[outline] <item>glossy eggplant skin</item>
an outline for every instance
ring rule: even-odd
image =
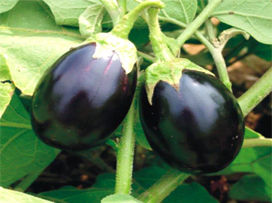
[[[71,50],[61,57],[44,75],[35,90],[32,102],[32,125],[34,130],[39,138],[49,145],[62,149],[73,150],[82,150],[99,145],[115,130],[122,121],[127,113],[131,104],[136,84],[136,71],[135,67],[128,75],[124,70],[121,65],[118,55],[113,51],[111,55],[100,58],[93,58],[96,47],[96,43],[91,43]]]
[[[199,174],[202,173],[209,173],[218,171],[224,168],[232,162],[240,150],[243,141],[244,129],[244,119],[240,108],[235,98],[223,84],[217,79],[211,76],[201,72],[189,70],[184,70],[182,77],[181,77],[178,91],[166,82],[160,80],[156,85],[152,99],[152,105],[148,103],[146,92],[143,86],[140,98],[140,117],[144,131],[153,150],[164,160],[170,165],[182,171]]]

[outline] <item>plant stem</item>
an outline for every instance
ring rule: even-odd
[[[208,18],[210,15],[214,10],[221,2],[223,0],[210,0],[208,4],[197,17],[196,17],[194,21],[193,21],[188,25],[187,26],[183,33],[177,38],[177,41],[179,45],[179,47],[183,46],[183,45],[197,30]],[[175,51],[178,52],[178,51],[179,50]]]
[[[126,14],[127,10],[127,0],[118,0],[118,3],[121,8],[121,12],[122,10],[121,15],[122,16],[124,16]]]
[[[179,171],[173,169],[169,171],[147,190],[139,196],[139,200],[140,200],[146,203],[157,203],[162,201],[163,200],[173,191],[180,185],[183,184],[181,183],[191,175],[183,173]]]
[[[154,8],[150,8],[148,11],[149,17],[148,21],[149,31],[150,32],[149,36],[152,46],[153,51],[157,59],[158,60],[165,61],[169,61],[173,59],[174,59],[174,57],[163,38],[163,33],[161,32],[160,25],[158,19],[158,15],[159,9]]]
[[[238,99],[239,104],[242,110],[244,117],[261,102],[272,90],[272,66],[257,82],[240,97]]]
[[[134,100],[126,117],[123,128],[122,137],[121,137],[118,151],[117,156],[116,180],[115,192],[117,193],[130,194],[131,188],[132,179],[133,165],[134,150],[135,144],[135,137],[133,125],[134,125],[135,115],[135,111]]]
[[[148,61],[152,63],[156,61],[154,57],[150,56],[150,55],[140,51],[137,51],[138,55],[142,57]]]
[[[216,34],[212,23],[209,18],[205,23],[206,30],[207,32],[208,37],[209,35],[209,39],[212,43],[216,38]]]
[[[221,49],[215,48],[214,50],[210,52],[214,60],[217,70],[219,77],[219,78],[228,89],[232,92],[232,85],[229,78],[227,70],[227,66],[226,65],[225,60],[222,54]]]
[[[213,47],[215,46],[199,31],[195,31],[195,34],[198,39],[207,47],[211,54],[215,62],[219,76],[220,79],[231,92],[231,83],[229,78],[225,61],[220,49],[220,48]],[[175,24],[181,27],[185,28],[187,25],[183,23],[176,20],[177,19],[163,17],[159,17],[160,20]]]
[[[267,146],[271,147],[272,145],[272,139],[266,138],[255,138],[251,139],[244,139],[243,146],[242,146],[243,148],[254,147],[265,147]]]
[[[220,79],[227,88],[231,91],[232,91],[231,87],[231,83],[228,74],[226,64],[224,58],[222,54],[221,48],[217,48],[212,45],[212,43],[199,32],[196,32],[195,34],[202,43],[207,47],[211,54],[214,60],[217,70]]]
[[[147,8],[150,7],[161,8],[163,7],[163,3],[159,0],[147,0],[143,2],[142,2],[139,4],[132,10],[129,13],[122,17],[118,24],[115,26],[111,32],[117,36],[126,39],[128,38],[129,33],[133,27],[134,24],[137,19],[142,11]]]
[[[114,27],[119,21],[120,19],[120,14],[121,12],[119,8],[118,4],[116,0],[100,0],[101,4],[102,3],[109,14],[113,22]]]
[[[30,185],[35,181],[42,172],[44,169],[40,170],[39,170],[32,173],[28,175],[24,178],[23,179],[14,189],[14,190],[23,192],[27,190]]]

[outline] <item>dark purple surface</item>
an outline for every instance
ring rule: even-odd
[[[166,82],[161,81],[156,85],[152,101],[152,106],[148,103],[146,92],[143,87],[141,94],[141,106],[140,115],[143,128],[151,146],[155,152],[159,154],[164,160],[172,166],[186,172],[203,173],[215,172],[227,166],[237,155],[242,145],[244,130],[244,125],[243,116],[239,106],[235,98],[220,81],[204,73],[186,70],[180,80],[179,92]]]
[[[124,118],[129,109],[132,99],[136,84],[136,71],[135,69],[127,75],[121,65],[118,55],[114,51],[111,56],[106,56],[98,59],[93,57],[93,55],[97,44],[93,43],[76,48],[70,51],[61,57],[44,75],[37,87],[33,96],[32,107],[32,126],[36,133],[43,141],[52,146],[64,149],[71,149],[80,150],[101,144],[118,126]]]

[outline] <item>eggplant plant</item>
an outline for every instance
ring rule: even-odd
[[[21,0],[8,0],[0,6],[0,138],[0,202],[98,202],[106,203],[117,202],[143,202],[152,203],[199,202],[258,201],[267,202],[272,200],[272,140],[270,136],[259,133],[249,126],[248,115],[261,109],[265,112],[271,111],[272,70],[270,66],[272,59],[272,2],[268,0],[210,0],[138,0],[39,0],[35,1]],[[255,55],[257,61],[262,61],[266,68],[254,66],[259,76],[251,87],[247,87],[230,77],[233,63],[243,64]],[[187,47],[202,47],[201,51],[191,53]],[[60,166],[58,161],[64,162],[64,157],[68,157],[66,164]],[[52,175],[52,171],[58,171],[60,178]],[[75,158],[82,160],[78,168]],[[81,175],[75,180],[75,171]]]

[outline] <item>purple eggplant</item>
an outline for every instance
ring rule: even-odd
[[[89,43],[71,50],[58,59],[44,75],[37,86],[33,96],[32,107],[32,126],[39,138],[49,145],[62,149],[73,150],[82,150],[102,144],[120,124],[126,115],[131,104],[136,84],[137,71],[135,67],[127,74],[123,68],[119,56],[115,51],[109,52],[104,56],[98,58],[94,56],[98,43]]]
[[[148,101],[147,94],[143,86],[140,98],[141,101],[140,116],[143,128],[150,144],[154,151],[164,160],[172,166],[182,171],[193,173],[207,173],[219,171],[229,165],[237,155],[242,145],[244,132],[244,119],[240,107],[232,93],[216,78],[203,72],[190,70],[184,70],[179,82],[179,88],[176,89],[166,81],[159,81],[156,85],[153,94],[151,105]]]

